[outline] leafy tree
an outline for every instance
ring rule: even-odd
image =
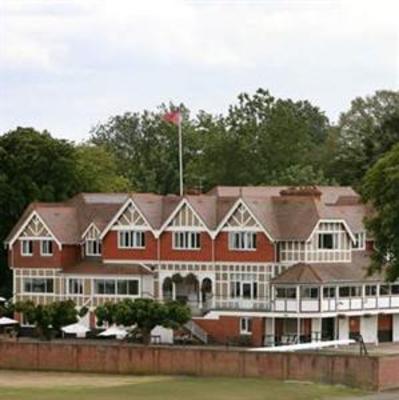
[[[35,326],[39,337],[49,339],[51,339],[51,335],[53,331],[58,332],[64,326],[78,322],[78,312],[73,301],[68,300],[66,301],[54,302],[44,305],[36,305],[31,301],[17,302],[15,305],[15,311],[23,313],[27,321]]]
[[[34,201],[62,201],[82,191],[112,191],[127,190],[131,187],[126,179],[118,175],[115,170],[115,160],[105,149],[95,146],[83,145],[76,147],[71,142],[53,138],[47,131],[39,132],[31,128],[19,128],[0,136],[0,242],[2,243],[28,204]],[[9,297],[11,292],[11,285],[10,272],[6,265],[6,253],[4,246],[0,246],[0,295]]]
[[[366,226],[373,236],[375,241],[375,247],[372,257],[372,262],[371,271],[377,270],[378,271],[384,270],[387,274],[387,278],[393,280],[399,277],[399,143],[378,161],[367,173],[363,181],[362,190],[363,198],[373,206],[374,210],[372,214],[366,221]]]
[[[332,160],[326,172],[341,184],[358,186],[366,172],[377,160],[381,156],[392,148],[399,140],[399,132],[395,127],[399,118],[399,91],[391,91],[383,90],[377,92],[372,96],[362,98],[358,97],[352,101],[350,109],[346,112],[341,114],[336,133],[336,150],[332,156]]]
[[[177,193],[179,188],[178,145],[177,126],[166,122],[161,117],[170,109],[175,109],[172,104],[169,109],[163,104],[157,112],[129,113],[113,117],[105,124],[98,125],[92,131],[92,142],[105,147],[116,158],[119,173],[126,177],[137,191],[145,191],[161,193]],[[194,133],[189,117],[189,113],[183,106],[179,106],[183,114],[184,156],[184,165],[188,165],[189,161],[196,153],[196,144],[193,138]],[[186,184],[190,186],[190,177],[186,172],[185,176]]]
[[[148,344],[150,341],[152,329],[158,325],[170,328],[178,328],[189,320],[191,316],[190,310],[186,305],[176,302],[161,303],[151,299],[126,299],[117,303],[107,303],[96,308],[96,316],[98,320],[98,324],[101,325],[105,322],[112,324],[122,325],[127,327],[136,326],[136,330],[142,334],[144,343]]]
[[[132,186],[127,178],[120,176],[117,171],[117,163],[115,157],[103,147],[89,144],[83,144],[76,147],[76,173],[80,187],[85,188],[85,191],[92,192],[122,192],[132,190]]]
[[[78,189],[75,165],[75,151],[73,145],[66,141],[52,138],[48,132],[39,132],[31,128],[18,128],[0,137],[0,229],[0,241],[3,242],[6,236],[21,215],[26,206],[32,201],[52,201],[63,200],[76,193]],[[6,253],[3,246],[0,246],[0,292],[4,295],[8,296],[10,292],[10,274],[6,266]]]
[[[278,171],[276,176],[269,182],[273,185],[301,186],[326,185],[331,185],[335,183],[335,182],[325,177],[322,169],[315,170],[313,166],[309,165],[305,166],[294,165],[289,167],[284,171]]]
[[[199,112],[195,118],[190,119],[188,110],[182,106],[184,117],[183,124],[185,180],[186,189],[201,186],[205,190],[217,184],[232,185],[267,184],[275,180],[281,172],[294,165],[301,167],[311,165],[314,170],[322,169],[325,154],[323,150],[330,131],[328,120],[322,112],[308,102],[276,99],[267,91],[260,89],[253,95],[244,93],[238,96],[238,104],[231,105],[226,116],[219,115],[215,116],[203,111]],[[170,108],[162,105],[157,112],[129,113],[111,118],[106,124],[99,125],[92,130],[92,142],[104,146],[113,153],[119,164],[119,173],[125,175],[137,190],[169,193],[178,191],[178,140],[176,127],[163,121],[161,117]]]
[[[302,168],[310,165],[314,171],[322,167],[323,157],[323,149],[329,134],[330,127],[327,119],[321,111],[306,101],[297,101],[276,99],[267,91],[260,89],[253,95],[243,93],[238,96],[238,103],[230,106],[226,117],[220,116],[212,116],[203,112],[198,115],[198,123],[195,128],[203,133],[200,138],[202,145],[202,151],[197,164],[197,175],[202,176],[207,188],[220,184],[230,185],[267,184],[275,183],[279,176],[292,167]]]

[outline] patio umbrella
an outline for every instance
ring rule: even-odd
[[[118,339],[124,339],[127,335],[128,334],[127,330],[114,325],[99,334],[98,336],[107,337],[114,336]]]
[[[0,326],[10,325],[19,324],[19,322],[13,319],[6,317],[1,317],[0,320]]]
[[[90,329],[79,323],[76,323],[69,325],[62,328],[61,329],[63,333],[70,334],[76,334],[78,338],[79,337],[85,337],[86,333],[90,331]]]

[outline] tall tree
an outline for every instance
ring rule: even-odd
[[[75,166],[79,187],[84,188],[85,191],[92,192],[123,192],[132,190],[133,188],[128,179],[118,174],[117,169],[117,163],[114,155],[108,151],[103,147],[90,144],[82,144],[76,147],[76,162]]]
[[[362,178],[373,163],[399,141],[399,132],[394,129],[395,119],[399,119],[399,91],[391,91],[384,90],[378,91],[373,95],[365,98],[358,97],[352,101],[350,109],[346,112],[341,114],[337,128],[336,143],[336,150],[331,159],[332,161],[326,173],[335,178],[339,183],[347,185],[359,186]]]
[[[374,210],[373,214],[367,219],[366,224],[375,240],[375,249],[372,256],[373,261],[372,266],[372,270],[380,270],[386,266],[387,277],[392,280],[399,277],[399,144],[397,144],[379,160],[367,173],[363,180],[362,191],[365,201],[367,201],[373,206]],[[397,120],[395,130],[399,135],[399,120]]]
[[[297,101],[276,99],[267,91],[260,89],[253,95],[244,93],[239,95],[237,104],[231,105],[226,117],[221,116],[213,117],[204,113],[199,115],[198,128],[204,130],[202,157],[200,167],[208,185],[223,184],[239,185],[276,183],[281,175],[286,175],[286,170],[295,166],[300,169],[309,166],[315,170],[322,168],[325,143],[329,134],[330,128],[327,117],[318,108],[313,106],[308,101]],[[316,180],[319,175],[313,175]]]
[[[322,169],[325,144],[330,130],[328,119],[319,109],[308,102],[276,99],[267,91],[260,89],[253,95],[244,93],[239,95],[237,104],[231,105],[226,116],[214,115],[202,111],[190,120],[188,110],[184,108],[183,132],[185,176],[186,188],[201,186],[204,190],[218,184],[232,185],[265,184],[273,182],[290,167],[295,166],[300,168],[311,165],[314,170]],[[162,121],[161,117],[169,108],[164,105],[157,112],[129,113],[111,118],[106,124],[99,125],[92,130],[92,142],[103,145],[114,154],[119,163],[119,173],[123,173],[138,190],[162,193],[178,192],[178,152],[176,127]],[[313,178],[318,179],[317,173]]]
[[[136,190],[163,193],[178,193],[179,183],[178,154],[178,140],[177,127],[164,121],[162,117],[168,110],[177,108],[172,105],[168,108],[163,104],[157,112],[128,113],[110,118],[107,123],[96,126],[92,131],[91,142],[103,146],[112,153],[117,161],[119,173],[126,177]],[[194,133],[188,112],[183,106],[179,106],[183,116],[184,148],[184,163],[187,167],[190,158],[196,155],[195,142],[193,138]],[[190,178],[186,172],[185,179],[189,185]]]
[[[108,191],[123,190],[129,187],[127,181],[115,173],[115,164],[113,158],[104,149],[93,146],[80,146],[76,149],[72,142],[53,138],[47,131],[39,132],[31,128],[18,128],[0,137],[0,242],[3,242],[5,238],[28,204],[33,201],[59,201],[64,200],[81,191]],[[0,246],[0,295],[10,295],[10,272],[6,265],[6,253],[4,246]]]
[[[63,200],[76,192],[77,188],[74,160],[74,148],[72,144],[66,141],[52,138],[48,132],[38,132],[31,128],[18,128],[0,137],[0,241],[2,242],[27,205],[33,200],[50,201]],[[10,271],[6,267],[6,252],[3,246],[0,246],[0,290],[3,294],[9,286]]]

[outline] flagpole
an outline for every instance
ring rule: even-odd
[[[180,113],[179,117],[178,130],[179,150],[179,164],[180,184],[180,196],[183,196],[184,192],[183,179],[183,154],[182,135],[182,125],[181,127],[182,121],[182,117]]]

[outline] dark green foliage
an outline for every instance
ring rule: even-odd
[[[380,270],[385,266],[387,269],[387,275],[388,279],[393,280],[399,277],[399,143],[389,152],[378,161],[368,172],[363,182],[362,190],[365,200],[370,202],[376,211],[367,219],[367,226],[374,238],[375,242],[375,250],[372,256],[373,260],[372,270]]]
[[[109,302],[96,308],[96,316],[98,320],[98,324],[101,325],[105,322],[112,324],[122,325],[127,327],[136,326],[136,330],[141,333],[145,343],[148,344],[150,340],[150,336],[152,329],[158,325],[169,328],[177,328],[185,324],[191,317],[190,309],[185,305],[175,302],[161,303],[151,299],[126,299],[120,302],[116,303]]]
[[[327,168],[326,174],[336,179],[340,184],[358,187],[367,170],[385,153],[391,149],[393,145],[399,142],[399,132],[395,127],[399,118],[399,91],[377,91],[373,96],[353,99],[350,110],[341,114],[335,138],[335,151],[331,158],[331,162]]]
[[[15,311],[18,312],[23,313],[28,323],[35,325],[36,330],[39,337],[47,339],[50,339],[52,332],[59,332],[63,326],[66,326],[78,322],[78,312],[73,301],[68,300],[66,301],[59,301],[44,305],[36,305],[31,301],[17,302],[15,305]]]
[[[79,192],[100,190],[107,191],[116,191],[129,188],[129,184],[126,180],[115,173],[114,160],[104,149],[85,145],[75,147],[73,143],[63,140],[53,138],[47,131],[39,132],[31,128],[18,128],[0,136],[0,242],[2,243],[27,206],[33,201],[41,201],[45,202],[65,200]],[[6,266],[6,252],[3,245],[0,245],[0,294],[7,297],[11,296],[10,287],[10,272]]]
[[[306,101],[298,101],[275,99],[267,91],[260,89],[254,95],[242,94],[238,96],[238,104],[230,106],[227,116],[213,116],[205,112],[199,112],[195,119],[191,119],[186,109],[182,107],[184,116],[183,126],[185,178],[186,188],[201,187],[206,190],[216,185],[246,185],[269,184],[286,175],[286,171],[294,166],[302,170],[310,166],[314,172],[323,166],[323,149],[329,134],[330,127],[324,113]],[[163,105],[157,113],[129,113],[111,118],[106,124],[97,126],[92,133],[92,141],[105,147],[114,154],[119,163],[119,173],[127,177],[133,186],[139,190],[161,193],[176,193],[178,188],[178,139],[176,126],[164,122],[161,117],[167,109]],[[307,180],[314,184],[329,181],[321,174],[312,172]]]

